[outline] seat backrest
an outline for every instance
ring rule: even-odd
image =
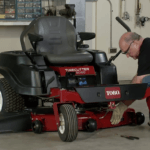
[[[34,31],[35,33],[43,36],[44,40],[38,43],[36,47],[37,52],[40,53],[44,52],[45,53],[58,54],[69,53],[75,51],[76,51],[76,34],[74,26],[73,26],[69,20],[63,17],[59,17],[52,16],[48,17],[42,17],[38,19],[34,25]]]

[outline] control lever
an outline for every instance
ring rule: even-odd
[[[116,20],[128,31],[126,32],[131,32],[131,29],[126,25],[128,24],[126,24],[118,17],[116,17]],[[116,55],[111,57],[107,63],[107,65],[110,65],[112,61],[113,61],[119,56],[122,51],[120,50]]]
[[[120,50],[116,55],[111,57],[107,63],[108,65],[118,57],[122,51]]]

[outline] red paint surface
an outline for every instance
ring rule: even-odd
[[[108,105],[109,109],[115,109],[116,107],[115,102],[108,102]]]
[[[50,66],[50,68],[57,72],[62,76],[66,76],[66,72],[75,72],[76,74],[74,75],[96,75],[95,71],[93,66],[85,66],[71,67],[60,67]]]
[[[85,103],[81,98],[79,94],[75,91],[71,91],[63,89],[53,88],[52,90],[51,88],[51,93],[50,97],[57,96],[59,97],[55,97],[60,99],[60,102],[64,102],[62,103],[67,102],[73,102],[82,104],[86,104]]]
[[[149,96],[146,100],[148,108],[149,108],[149,113],[150,111],[150,98]]]
[[[107,128],[120,126],[127,125],[133,122],[135,123],[135,113],[134,109],[130,109],[130,108],[124,113],[123,117],[124,119],[117,125],[112,125],[110,121],[112,114],[112,112],[108,112],[108,114],[106,116],[105,115],[106,113],[106,111],[105,110],[101,112],[93,112],[87,111],[83,114],[79,114],[77,115],[78,119],[78,130],[86,130],[85,125],[88,119],[93,119],[97,121],[97,129]],[[54,114],[42,115],[37,115],[31,114],[32,121],[39,120],[43,125],[43,131],[57,131],[57,128],[55,116]],[[103,119],[100,118],[104,116],[105,116]]]
[[[37,115],[31,114],[32,122],[35,122],[33,121],[38,120],[42,123],[43,127],[43,131],[57,131],[57,127],[55,118],[54,114],[45,114],[41,115],[39,114]]]
[[[149,97],[150,97],[150,87],[148,88],[147,89],[145,93],[145,97],[144,95],[143,99]]]

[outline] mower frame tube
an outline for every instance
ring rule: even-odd
[[[76,103],[85,104],[85,103],[81,98],[79,94],[75,91],[70,91],[63,89],[53,88],[52,90],[51,88],[51,93],[50,97],[54,97],[60,99],[60,103],[69,103],[67,102]]]
[[[71,104],[74,108],[74,104],[75,103],[71,102],[66,103],[68,102],[63,103],[62,102],[58,103],[54,103],[53,106],[54,114],[56,122],[57,128],[60,126],[59,115],[59,107],[64,104]]]
[[[72,104],[74,107],[74,103],[77,103],[84,104],[84,103],[78,93],[74,91],[75,92],[71,91],[68,91],[64,89],[61,90],[56,88],[57,89],[51,89],[51,93],[50,97],[54,97],[60,99],[60,102],[58,103],[54,103],[53,106],[54,113],[56,121],[57,126],[58,128],[60,124],[59,121],[59,109],[60,105],[67,104]]]

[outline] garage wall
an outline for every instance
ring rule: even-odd
[[[95,7],[96,9],[96,4],[93,2],[86,2],[86,16],[85,14],[86,19],[84,20],[86,20],[85,25],[85,30],[88,32],[92,32],[96,33],[96,29],[95,25],[96,21],[95,18],[96,20],[95,12],[96,14],[96,10]],[[95,49],[96,45],[96,40],[94,39],[89,41],[84,42],[85,44],[89,44],[90,48],[91,48]]]
[[[95,6],[97,9],[97,22],[96,26],[97,30],[96,47],[97,49],[104,50],[107,54],[108,58],[110,58],[111,54],[108,53],[108,48],[110,45],[110,5],[108,1],[106,0],[98,0],[97,5],[95,2]],[[127,58],[126,56],[122,55],[120,55],[114,62],[114,63],[117,67],[118,72],[118,76],[119,80],[130,80],[136,74],[137,70],[137,59],[136,61],[131,58]],[[136,0],[126,0],[126,9],[130,15],[131,17],[132,18],[128,21],[125,21],[126,24],[130,27],[132,31],[136,32],[141,35],[145,38],[150,36],[150,21],[145,23],[145,26],[140,28],[141,27],[136,27],[135,24]],[[113,47],[117,47],[118,52],[119,50],[118,42],[121,35],[126,31],[115,19],[115,17],[119,15],[120,9],[119,10],[120,4],[120,0],[111,0],[113,7]],[[141,15],[141,16],[145,16],[150,17],[150,1],[148,0],[140,0],[141,4],[142,4]]]
[[[98,2],[87,2],[86,5],[86,31],[91,32],[96,32],[97,35],[96,40],[92,40],[87,42],[90,46],[90,48],[101,50],[105,51],[108,57],[108,58],[113,55],[108,53],[108,49],[110,45],[110,6],[108,1],[106,0],[98,0]],[[24,28],[24,26],[0,26],[0,52],[4,51],[17,50],[21,50],[20,39],[20,35]],[[120,55],[116,60],[114,63],[117,67],[119,80],[129,80],[136,74],[137,68],[137,61],[133,60],[130,58],[126,58],[126,56]],[[131,16],[131,20],[124,22],[128,24],[132,31],[134,31],[140,34],[144,37],[149,37],[150,33],[150,22],[146,22],[145,27],[135,27],[135,9],[136,5],[135,4],[136,0],[126,0],[127,2],[127,10]],[[116,47],[118,51],[119,50],[118,43],[120,37],[126,30],[120,25],[118,23],[115,19],[115,17],[119,15],[119,1],[121,0],[111,0],[113,7],[114,12],[113,13],[113,47]],[[142,0],[142,5],[141,16],[146,16],[150,17],[150,1],[148,0]]]
[[[20,37],[21,32],[22,32],[24,27],[18,26],[9,26],[11,27],[5,26],[0,26],[0,52],[6,51],[17,50],[21,50],[20,41],[19,37]]]

